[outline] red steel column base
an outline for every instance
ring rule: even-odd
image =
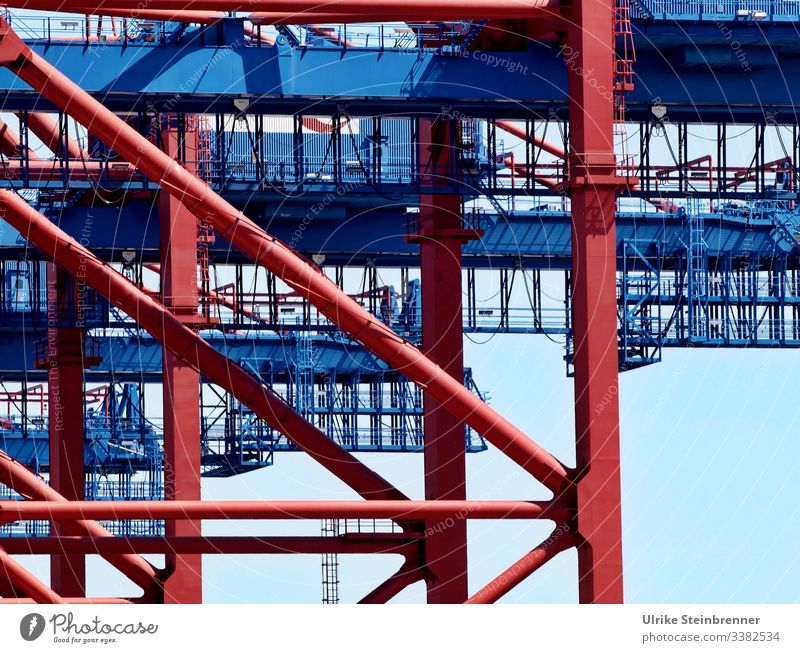
[[[45,360],[40,362],[46,364],[48,373],[48,413],[51,487],[69,500],[85,500],[84,434],[84,333],[81,327],[57,326],[62,319],[80,325],[84,319],[81,313],[85,287],[50,263],[47,267],[47,300],[48,326]],[[86,567],[85,556],[81,554],[51,555],[51,585],[57,594],[79,597],[85,595]],[[51,528],[52,535],[66,534],[61,526],[54,523]]]

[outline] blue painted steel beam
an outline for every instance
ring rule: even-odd
[[[233,98],[246,97],[252,102],[248,111],[286,115],[311,108],[324,116],[345,105],[351,113],[368,116],[377,114],[420,115],[439,114],[446,106],[466,117],[546,117],[556,110],[563,118],[566,105],[566,56],[555,43],[532,43],[527,52],[469,52],[457,54],[412,51],[361,49],[224,46],[203,46],[196,42],[146,45],[37,43],[33,49],[111,108],[119,111],[146,110],[150,105],[173,111],[234,111]],[[735,55],[725,67],[714,59],[729,54],[731,40],[718,30],[716,41],[708,31],[706,43],[671,43],[689,55],[675,58],[670,51],[652,51],[636,61],[636,87],[625,100],[629,119],[647,119],[654,101],[667,105],[671,120],[762,120],[765,109],[775,113],[775,120],[795,123],[796,89],[800,80],[800,56],[795,45],[788,47],[783,32],[778,37],[782,47],[770,50],[771,42],[765,39],[759,49],[770,53],[766,59],[753,44],[750,70],[743,70]],[[7,89],[4,109],[47,109],[47,105],[9,70],[0,71],[0,88]],[[672,25],[643,27],[642,51],[659,45],[656,39],[668,40]],[[744,24],[735,26],[737,36],[757,35],[760,25]],[[705,59],[701,49],[710,48]],[[709,59],[715,66],[702,64]]]
[[[324,253],[326,265],[361,265],[370,260],[381,266],[415,266],[419,248],[405,241],[409,217],[403,208],[358,211],[352,208],[339,218],[311,216],[307,221],[302,211],[290,218],[272,216],[272,206],[246,208],[248,214],[271,233],[308,255]],[[480,223],[485,235],[480,239],[464,246],[465,267],[512,267],[522,259],[527,269],[568,269],[571,252],[571,239],[568,214],[561,211],[513,212],[505,216],[485,214]],[[72,207],[63,209],[58,219],[59,226],[106,259],[121,262],[123,250],[134,250],[138,261],[158,262],[159,253],[158,223],[150,202],[134,201],[122,207]],[[800,265],[800,245],[768,218],[757,218],[717,213],[703,217],[705,236],[710,257],[732,256],[744,257],[756,254],[766,259],[787,254],[790,270]],[[635,241],[645,257],[672,256],[685,249],[686,218],[674,213],[620,213],[616,219],[620,257],[624,241]],[[0,260],[39,259],[41,255],[28,247],[17,232],[6,225],[0,230]],[[209,250],[212,260],[222,263],[245,262],[240,256],[220,240]]]

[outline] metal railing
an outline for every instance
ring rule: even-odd
[[[633,18],[658,20],[671,20],[684,19],[712,21],[775,21],[792,22],[800,20],[800,3],[796,0],[630,0],[631,14]]]

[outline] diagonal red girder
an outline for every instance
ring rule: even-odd
[[[570,486],[568,471],[561,463],[510,422],[463,386],[462,382],[450,376],[417,349],[340,290],[322,271],[282,242],[268,234],[208,187],[205,183],[182,167],[30,49],[4,21],[0,19],[0,65],[6,66],[64,112],[72,116],[171,195],[177,198],[199,218],[208,220],[220,236],[254,262],[273,272],[340,328],[362,343],[371,352],[428,392],[443,408],[468,424],[557,495]],[[231,363],[223,357],[222,361],[205,361],[218,377],[226,376],[217,366]],[[238,367],[238,383],[252,384],[256,379]],[[207,357],[219,356],[210,347],[199,349]],[[178,349],[192,347],[187,333]],[[264,395],[265,387],[259,383],[250,392]],[[75,258],[71,250],[64,250],[70,259]],[[23,223],[36,218],[29,213]],[[50,235],[63,240],[64,233]]]
[[[6,550],[0,547],[0,573],[4,573],[13,584],[17,588],[37,603],[50,604],[61,604],[65,603],[64,599],[26,569],[9,555]]]
[[[518,585],[550,560],[563,551],[576,545],[578,541],[574,534],[563,524],[559,524],[556,530],[549,538],[509,567],[465,602],[469,604],[485,604],[494,603]]]
[[[45,502],[51,506],[69,503],[66,499],[27,468],[0,449],[0,481],[24,497]],[[152,587],[156,577],[155,569],[140,556],[133,554],[103,556],[107,561],[127,576],[140,587],[147,591]],[[110,536],[108,531],[97,523],[80,518],[63,523],[63,531],[73,535]]]

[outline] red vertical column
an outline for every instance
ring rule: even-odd
[[[200,471],[200,375],[164,349],[163,360],[163,411],[164,415],[165,499],[194,500],[201,498]],[[161,294],[164,305],[177,317],[193,328],[199,327],[197,276],[198,225],[196,217],[179,201],[162,191],[159,196],[161,255]],[[164,583],[164,603],[202,603],[202,560],[199,554],[169,554],[166,560],[167,576]],[[201,534],[201,523],[195,520],[171,520],[166,522],[166,535],[171,536],[192,536]],[[178,132],[175,128],[162,131],[162,140],[166,153],[175,158],[179,158],[180,146]],[[196,152],[196,133],[187,132],[185,152]]]
[[[462,272],[461,248],[464,241],[476,235],[463,229],[461,197],[457,195],[432,193],[420,195],[419,231],[410,238],[420,244],[422,336],[422,350],[454,378],[463,383]],[[441,499],[464,500],[466,496],[464,423],[442,408],[436,400],[424,394],[424,450],[425,498],[429,500]],[[468,596],[466,519],[426,523],[425,563],[429,572],[427,593],[428,603],[462,603]],[[451,129],[457,124],[447,120],[421,120],[419,130],[419,157],[423,188],[452,187],[457,160]]]
[[[621,179],[616,176],[613,135],[614,49],[614,0],[580,0],[570,9],[568,43],[563,52],[567,65],[569,85],[570,155],[570,190],[572,213],[572,265],[577,479],[577,498],[576,524],[581,540],[578,548],[579,598],[582,603],[622,603],[623,597],[621,533],[616,282],[615,202]]]
[[[47,264],[47,304],[48,324],[45,357],[39,362],[48,366],[48,412],[50,475],[50,485],[68,500],[83,500],[85,496],[84,441],[84,346],[82,285],[75,283],[73,278],[57,269],[53,264]],[[59,555],[51,555],[51,585],[55,592],[63,596],[78,597],[85,596],[85,556],[81,554]],[[53,522],[51,529],[54,535],[61,534],[59,526]]]

